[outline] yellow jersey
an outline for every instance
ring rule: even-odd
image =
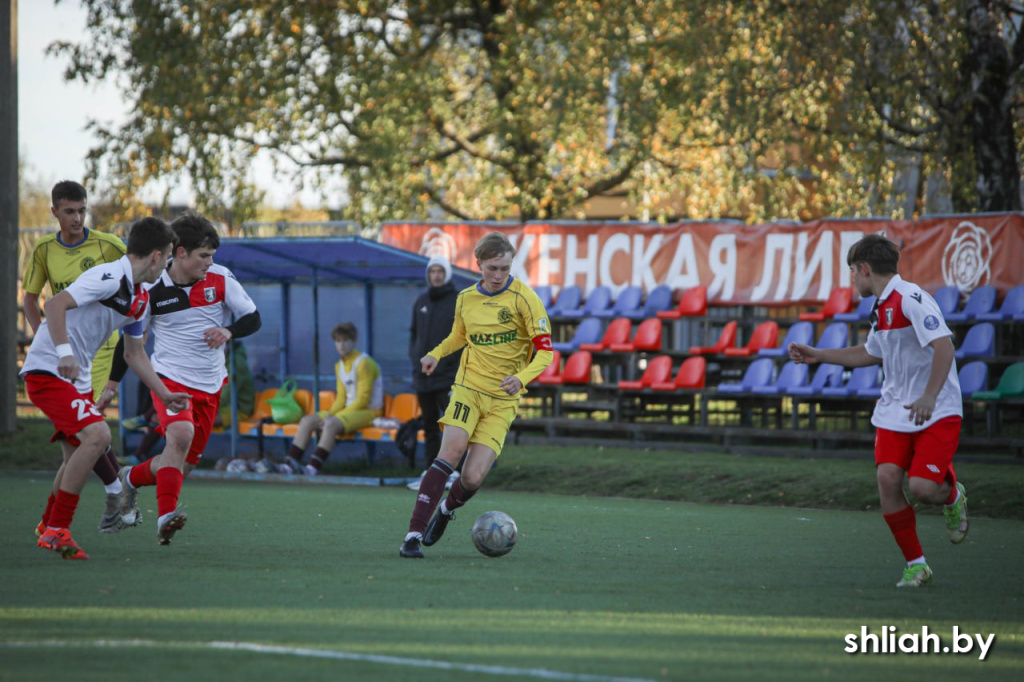
[[[86,229],[85,239],[74,245],[66,245],[61,242],[59,231],[44,237],[37,241],[23,279],[22,285],[25,292],[33,294],[40,294],[46,284],[50,284],[51,296],[57,295],[78,278],[81,273],[99,264],[115,262],[125,255],[126,248],[123,242],[116,236],[90,229]]]
[[[465,347],[454,383],[502,399],[511,398],[499,386],[507,376],[516,376],[524,387],[544,370],[553,358],[550,340],[550,323],[543,305],[536,293],[527,285],[511,277],[505,287],[497,293],[488,293],[479,283],[460,292],[457,299],[455,318],[451,334],[428,354],[438,359]]]
[[[322,416],[330,415],[337,416],[343,413],[364,410],[382,411],[384,407],[383,384],[379,366],[371,357],[355,349],[336,363],[335,372],[337,378],[336,387],[336,397],[334,403],[322,412]]]

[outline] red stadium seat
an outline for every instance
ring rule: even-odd
[[[706,358],[699,356],[695,356],[686,359],[680,367],[673,381],[651,383],[650,389],[658,391],[671,391],[679,389],[697,389],[705,387],[706,371]]]
[[[586,384],[590,383],[590,378],[592,362],[592,357],[590,352],[586,351],[577,351],[571,354],[566,362],[561,374],[550,377],[540,383],[552,385],[577,384]]]
[[[835,314],[849,312],[852,306],[852,288],[848,287],[837,287],[832,289],[829,296],[821,310],[816,312],[808,312],[799,314],[799,320],[814,321],[822,321],[832,318]]]
[[[734,320],[726,323],[716,343],[711,346],[700,346],[690,347],[689,352],[692,355],[719,354],[724,352],[726,349],[734,346],[736,340],[737,322]]]
[[[547,379],[551,377],[558,376],[560,372],[561,355],[560,351],[554,350],[551,362],[542,372],[538,377],[534,379],[531,383],[548,383]]]
[[[763,348],[771,348],[776,345],[778,338],[778,324],[774,321],[766,321],[759,324],[755,329],[746,345],[738,348],[728,348],[723,352],[727,356],[744,357],[753,355]]]
[[[584,343],[579,346],[579,350],[584,350],[592,352],[598,352],[607,350],[614,344],[628,343],[632,327],[631,321],[627,318],[622,317],[613,320],[605,331],[601,340],[596,343]]]
[[[706,287],[699,285],[686,290],[683,294],[676,308],[672,310],[658,312],[657,317],[664,319],[678,319],[685,316],[702,316],[706,314],[708,301]]]
[[[672,365],[672,360],[670,356],[666,355],[660,355],[652,358],[639,380],[622,380],[618,382],[618,388],[625,390],[638,390],[652,386],[653,383],[659,383],[667,381],[671,378]]]
[[[632,340],[626,343],[612,344],[610,350],[616,352],[655,351],[660,350],[662,345],[662,321],[657,318],[650,318],[641,322]]]

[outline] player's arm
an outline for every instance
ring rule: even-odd
[[[465,324],[461,314],[457,310],[451,333],[439,344],[420,359],[422,372],[427,375],[431,375],[440,359],[465,347],[467,343]]]
[[[500,388],[509,395],[515,395],[520,391],[531,381],[540,375],[553,359],[553,351],[550,333],[550,323],[546,313],[539,299],[534,295],[524,299],[524,303],[520,308],[525,328],[531,339],[534,349],[533,357],[529,363],[517,373],[504,379],[500,384]]]
[[[188,393],[175,393],[170,391],[156,373],[145,350],[144,337],[127,334],[123,335],[124,343],[124,360],[131,368],[145,385],[149,387],[162,402],[171,410],[180,411],[187,408],[190,397]]]
[[[57,369],[59,376],[74,381],[79,373],[79,365],[77,359],[74,357],[67,333],[66,318],[67,311],[77,307],[77,303],[69,291],[65,290],[47,301],[45,305],[49,331],[59,359]]]
[[[882,364],[882,359],[874,356],[867,352],[866,347],[862,345],[837,349],[820,349],[803,344],[791,343],[788,347],[789,358],[794,362],[808,364],[823,363],[839,365],[850,368]]]
[[[923,424],[931,418],[939,393],[945,382],[955,358],[955,350],[950,336],[945,336],[934,340],[929,344],[933,350],[933,354],[928,381],[923,394],[912,403],[903,407],[909,409],[909,419],[917,425]]]
[[[210,348],[219,348],[233,338],[239,339],[249,336],[259,330],[262,323],[258,311],[254,311],[238,318],[235,322],[224,327],[214,327],[204,331],[204,340]]]
[[[37,332],[42,320],[41,311],[39,304],[39,294],[25,291],[23,295],[23,310],[25,318],[34,333]]]

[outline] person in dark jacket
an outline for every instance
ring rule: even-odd
[[[455,307],[458,294],[452,281],[452,268],[448,260],[437,255],[429,260],[426,270],[428,288],[416,299],[413,309],[409,349],[409,357],[412,364],[413,389],[417,394],[422,413],[425,442],[426,468],[430,466],[440,449],[441,435],[439,420],[447,408],[450,392],[461,357],[461,351],[444,358],[430,376],[423,374],[420,359],[447,337],[451,330],[455,315]],[[409,484],[409,489],[418,490],[419,484],[419,479]]]

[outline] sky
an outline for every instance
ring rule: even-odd
[[[87,86],[77,81],[67,83],[63,78],[65,58],[45,55],[45,47],[55,40],[80,41],[85,36],[86,12],[76,1],[66,0],[55,8],[52,0],[21,0],[18,4],[18,69],[19,153],[27,163],[28,177],[48,187],[62,179],[81,180],[85,172],[85,161],[89,148],[96,143],[95,137],[85,129],[90,118],[107,123],[125,121],[127,107],[115,88],[109,83]],[[259,186],[267,191],[267,201],[276,207],[291,204],[293,194],[287,182],[273,180],[269,163],[256,163],[254,176]],[[171,203],[186,203],[191,195],[188,187],[172,188]],[[303,193],[299,198],[308,206],[319,206],[321,202],[313,195]]]

